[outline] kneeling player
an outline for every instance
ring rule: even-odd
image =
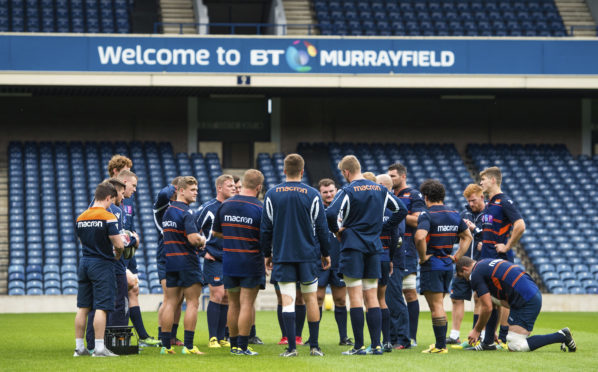
[[[228,291],[229,305],[227,318],[230,336],[231,353],[238,355],[258,355],[248,347],[250,333],[253,321],[254,307],[255,300],[260,289],[265,287],[265,280],[264,257],[260,249],[259,234],[262,211],[262,203],[256,198],[262,188],[264,177],[258,170],[250,169],[244,173],[242,189],[240,193],[223,202],[216,213],[213,228],[213,235],[223,241],[222,267],[224,287]]]
[[[568,328],[564,328],[554,333],[546,335],[538,335],[529,337],[542,306],[542,296],[537,286],[531,277],[518,266],[506,260],[498,259],[484,259],[477,262],[467,257],[463,257],[457,261],[457,274],[470,281],[472,289],[477,293],[481,306],[481,311],[477,323],[469,335],[469,340],[472,345],[479,337],[481,331],[490,317],[493,302],[500,303],[503,307],[510,308],[509,323],[507,338],[507,343],[509,351],[531,351],[550,344],[560,343],[563,351],[567,349],[571,352],[576,351],[576,345]],[[482,341],[475,350],[488,350],[488,346]]]
[[[425,202],[428,208],[428,212],[422,212],[418,219],[418,225],[414,240],[420,257],[420,290],[425,297],[431,311],[432,321],[436,342],[422,353],[443,354],[448,352],[446,345],[447,320],[443,304],[444,296],[449,292],[449,288],[453,275],[453,261],[461,257],[469,247],[472,237],[465,223],[457,211],[449,210],[444,206],[445,188],[438,180],[427,180],[421,185],[420,190],[424,197]],[[459,240],[460,247],[454,257],[451,256],[453,245]]]

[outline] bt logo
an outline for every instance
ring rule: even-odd
[[[292,45],[287,48],[286,53],[286,59],[289,66],[294,70],[298,72],[307,72],[311,71],[312,67],[308,65],[311,57],[312,58],[317,56],[317,50],[314,45],[306,41],[295,40]]]

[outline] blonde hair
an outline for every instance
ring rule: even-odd
[[[480,177],[494,178],[495,179],[498,186],[500,186],[502,181],[502,176],[500,168],[499,168],[495,166],[487,168],[480,172]]]
[[[264,176],[259,170],[253,169],[248,169],[244,174],[242,180],[242,184],[243,188],[252,190],[256,190],[262,184],[264,180]]]
[[[123,170],[121,171],[120,171],[117,177],[120,180],[124,180],[124,179],[133,177],[133,178],[137,179],[137,177],[135,173],[131,171],[127,170]]]
[[[371,172],[366,172],[361,175],[366,179],[371,181],[376,182],[376,176]]]
[[[468,199],[473,195],[479,195],[483,194],[483,190],[480,185],[476,184],[469,184],[466,188],[463,193],[463,196],[467,199]]]
[[[216,179],[215,184],[216,188],[221,187],[227,180],[231,180],[234,184],[234,179],[232,175],[226,174],[222,174]]]
[[[344,157],[341,160],[338,165],[338,169],[342,171],[347,170],[348,170],[350,174],[355,174],[361,171],[361,166],[357,158],[353,155],[348,155]]]
[[[192,185],[197,185],[198,183],[196,179],[194,177],[190,176],[181,176],[178,181],[177,188],[179,190],[183,190]]]

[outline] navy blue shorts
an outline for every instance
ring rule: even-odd
[[[352,249],[343,249],[340,254],[340,259],[339,272],[345,277],[357,279],[378,279],[381,277],[380,266],[380,256],[378,253],[368,254]]]
[[[404,260],[404,267],[405,265],[404,271],[408,274],[416,274],[418,270],[419,261],[419,257],[416,257],[406,256]]]
[[[133,256],[129,261],[128,259],[127,267],[133,274],[137,274],[138,273],[137,264],[135,256]]]
[[[389,281],[390,273],[390,261],[381,261],[380,264],[381,272],[381,276],[378,280],[378,285],[381,286],[387,286]]]
[[[338,275],[338,271],[332,269],[322,270],[320,266],[318,277],[318,287],[325,287],[329,285],[336,287],[345,287],[346,285],[342,278]]]
[[[222,277],[223,279],[222,262],[220,261],[213,261],[204,259],[203,273],[206,283],[213,286],[219,286],[223,285]]]
[[[273,280],[280,282],[290,282],[311,283],[318,279],[318,266],[317,262],[301,262],[299,263],[274,263],[273,267],[272,276]]]
[[[510,312],[508,319],[509,325],[515,325],[520,326],[524,328],[530,332],[532,331],[536,320],[541,310],[542,304],[542,297],[539,290],[535,295],[520,308],[511,307]]]
[[[166,287],[170,288],[175,287],[183,287],[187,288],[197,283],[198,284],[204,285],[204,281],[203,276],[201,270],[182,270],[184,271],[170,272],[166,272]]]
[[[114,269],[114,262],[102,259],[83,257],[79,263],[78,272],[78,282],[77,307],[82,308],[91,308],[97,310],[114,311],[116,295],[116,277]]]
[[[166,279],[166,266],[165,260],[157,260],[157,264],[158,274],[160,282]]]
[[[450,295],[451,299],[460,300],[464,300],[471,301],[472,293],[472,289],[469,281],[460,277],[455,276],[452,281],[451,286],[451,290]]]
[[[420,271],[420,294],[424,294],[424,292],[449,293],[450,289],[450,285],[453,277],[453,270],[442,271],[438,270],[433,270],[429,271]]]
[[[230,276],[224,276],[222,282],[225,288],[225,289],[238,288],[236,287],[247,288],[253,288],[258,287],[261,289],[265,289],[265,276],[252,276],[248,277]]]

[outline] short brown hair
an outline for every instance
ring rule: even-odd
[[[336,186],[335,182],[332,179],[328,178],[322,178],[318,183],[318,189],[320,189],[322,187],[326,187],[331,185],[335,185]]]
[[[393,164],[388,167],[388,171],[396,170],[399,175],[405,175],[407,174],[407,170],[405,166],[402,164],[398,162]]]
[[[182,190],[187,188],[188,186],[193,185],[197,185],[198,183],[196,179],[192,176],[180,176],[179,179],[177,186],[177,189]]]
[[[119,179],[114,177],[107,180],[107,182],[108,182],[114,186],[116,190],[122,189],[126,188],[126,185]]]
[[[226,174],[222,174],[216,179],[215,184],[216,188],[220,187],[228,180],[230,180],[234,182],[234,179],[232,175]]]
[[[263,183],[264,179],[263,173],[258,170],[254,169],[248,169],[244,174],[242,180],[242,187],[246,189],[255,190]]]
[[[483,190],[480,185],[476,184],[469,184],[466,188],[463,193],[463,196],[467,199],[471,197],[473,195],[483,194]]]
[[[433,203],[438,202],[443,202],[445,197],[445,189],[442,183],[437,180],[433,179],[428,179],[423,182],[420,187],[420,191],[423,195],[423,196],[427,197],[428,201]]]
[[[115,187],[110,182],[104,181],[97,186],[94,195],[94,199],[97,201],[103,201],[108,197],[116,197],[117,195],[117,191]]]
[[[357,158],[353,155],[348,155],[344,157],[343,157],[339,163],[338,164],[338,169],[342,171],[347,170],[348,170],[350,174],[355,174],[361,171],[361,166]]]
[[[233,181],[235,184],[239,182],[241,180],[240,177],[235,175],[234,177],[233,175]]]
[[[305,164],[303,157],[298,154],[294,153],[286,156],[284,160],[284,170],[287,176],[292,177],[299,177],[304,168]]]
[[[132,168],[133,164],[131,160],[128,157],[118,154],[114,155],[113,155],[108,164],[108,173],[112,178],[114,171],[118,172],[124,168]]]
[[[363,177],[366,179],[371,181],[376,182],[376,177],[374,173],[370,172],[365,172],[364,174],[363,172]]]
[[[126,178],[135,178],[136,180],[138,179],[135,173],[129,170],[123,170],[121,171],[120,171],[117,177],[120,180],[122,180]]]
[[[456,266],[456,272],[460,274],[461,273],[463,272],[463,268],[466,267],[468,267],[474,263],[475,261],[470,258],[466,256],[463,256],[457,261]]]
[[[480,172],[480,177],[494,178],[495,179],[498,186],[500,186],[502,181],[502,175],[501,171],[499,167],[494,166],[492,167],[487,168]]]

